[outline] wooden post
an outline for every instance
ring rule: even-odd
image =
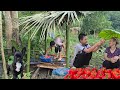
[[[69,65],[69,38],[70,30],[68,29],[69,27],[66,23],[66,66],[68,69]]]

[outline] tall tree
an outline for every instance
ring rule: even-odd
[[[18,45],[22,45],[21,44],[19,36],[19,28],[18,15],[18,11],[11,11],[11,15],[12,23],[13,35],[12,33],[13,38],[16,42]]]
[[[8,79],[7,72],[6,64],[5,57],[4,53],[3,42],[2,29],[2,12],[0,10],[0,40],[1,44],[0,45],[1,45],[1,49],[2,59],[3,65],[4,77],[6,79]]]
[[[93,31],[95,35],[95,32],[98,32],[103,29],[110,28],[108,29],[112,28],[111,23],[112,25],[111,21],[107,21],[109,20],[107,19],[104,12],[98,11],[97,12],[90,14],[83,19],[83,24],[81,28],[81,31],[85,32],[89,33],[87,32]]]
[[[107,11],[107,16],[110,21],[112,21],[112,26],[115,30],[119,31],[120,29],[120,11],[109,11],[108,13]]]
[[[11,45],[12,35],[12,21],[10,11],[4,11],[4,14],[5,24],[6,38],[7,44],[7,48],[11,49]],[[11,53],[9,52],[8,52],[9,54]]]

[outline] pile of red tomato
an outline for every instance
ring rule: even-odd
[[[50,58],[52,56],[45,56],[45,58]]]
[[[110,69],[102,68],[98,70],[96,68],[92,68],[86,67],[88,68],[71,68],[68,73],[64,78],[65,79],[120,79],[120,69]]]

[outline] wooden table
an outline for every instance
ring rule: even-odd
[[[38,68],[42,68],[55,69],[63,67],[55,64],[47,63],[41,63],[37,65]]]
[[[35,79],[40,69],[40,68],[44,68],[49,69],[48,72],[47,76],[48,74],[49,76],[50,70],[50,69],[54,69],[61,68],[63,67],[55,64],[49,63],[40,62],[42,63],[36,65],[37,67],[37,68],[31,79]]]

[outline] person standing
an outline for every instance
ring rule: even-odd
[[[52,50],[52,48],[55,48],[56,57],[55,60],[57,57],[59,62],[62,58],[61,53],[63,47],[64,49],[64,43],[59,34],[55,39],[55,40],[50,42],[50,46],[47,50],[45,55],[46,57],[50,49]]]

